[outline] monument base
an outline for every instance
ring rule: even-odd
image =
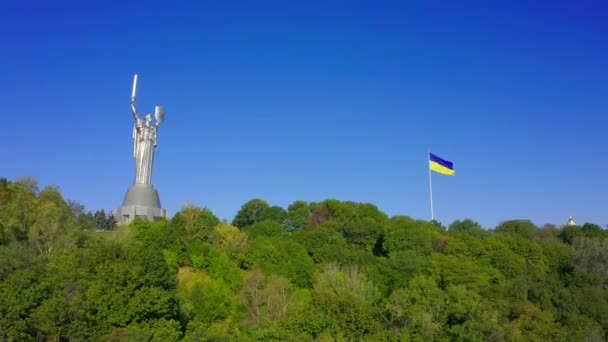
[[[140,218],[147,219],[151,221],[167,217],[167,213],[166,210],[161,208],[159,196],[157,191],[151,184],[135,184],[130,187],[125,196],[122,206],[116,209],[113,214],[115,219],[119,223],[127,224],[131,222],[136,218]]]

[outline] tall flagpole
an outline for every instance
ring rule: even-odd
[[[429,172],[429,181],[430,193],[430,197],[431,217],[431,221],[435,220],[434,219],[433,199],[432,182],[432,174],[430,166],[430,164],[427,165]],[[428,149],[427,159],[427,163],[429,163],[430,157],[430,149]]]

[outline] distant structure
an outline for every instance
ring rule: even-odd
[[[569,216],[568,223],[567,221],[567,226],[575,226],[576,224],[573,218],[573,216]]]
[[[160,200],[157,190],[151,185],[152,170],[154,158],[154,152],[157,145],[157,135],[158,129],[163,121],[165,112],[164,107],[160,106],[155,106],[155,116],[156,122],[152,124],[152,115],[148,113],[143,118],[139,116],[135,107],[137,80],[137,73],[134,77],[131,101],[131,106],[132,112],[135,122],[133,129],[133,156],[135,160],[135,178],[134,183],[128,190],[121,207],[117,208],[113,214],[118,223],[129,223],[136,218],[144,218],[152,221],[161,218],[167,217],[167,211],[161,208]]]

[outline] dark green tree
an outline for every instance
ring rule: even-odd
[[[95,212],[93,216],[94,216],[95,226],[97,230],[107,230],[107,217],[106,213],[104,209],[100,209]]]
[[[516,237],[520,237],[528,239],[532,239],[537,233],[537,229],[535,225],[531,221],[527,220],[511,220],[503,222],[498,226],[496,227],[495,232],[502,234],[511,236]]]
[[[276,222],[280,224],[281,224],[285,221],[287,214],[287,212],[282,208],[278,206],[271,206],[263,210],[262,215],[262,219],[264,220],[268,220]]]
[[[448,228],[450,234],[460,233],[464,233],[469,234],[480,237],[486,236],[488,235],[488,231],[484,229],[476,222],[470,219],[466,219],[462,221],[457,220],[452,223]]]
[[[232,225],[236,226],[242,229],[243,228],[253,224],[264,220],[264,215],[270,207],[267,202],[261,199],[253,199],[243,204],[238,212],[232,222]]]
[[[289,205],[283,225],[288,232],[305,229],[307,223],[310,219],[311,212],[307,203],[303,201],[296,201]]]

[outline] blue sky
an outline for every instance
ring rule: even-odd
[[[446,224],[456,219],[472,218],[488,228],[508,219],[531,219],[537,224],[564,224],[570,214],[578,221],[608,225],[608,184],[606,180],[608,141],[605,136],[608,119],[608,8],[600,2],[543,3],[539,2],[464,2],[448,5],[437,2],[377,1],[205,1],[175,4],[145,1],[140,3],[14,1],[0,5],[0,102],[2,106],[0,144],[0,176],[12,179],[27,175],[37,177],[42,185],[58,185],[65,197],[76,200],[92,210],[117,208],[133,181],[132,124],[129,102],[133,73],[139,73],[138,108],[142,114],[161,104],[166,107],[166,121],[160,129],[153,179],[164,207],[173,215],[185,202],[207,207],[221,218],[232,219],[244,201],[258,197],[285,208],[294,200],[319,201],[329,198],[373,203],[390,215],[402,214],[425,219],[430,218],[427,149],[455,164],[456,177],[433,174],[435,217]]]

